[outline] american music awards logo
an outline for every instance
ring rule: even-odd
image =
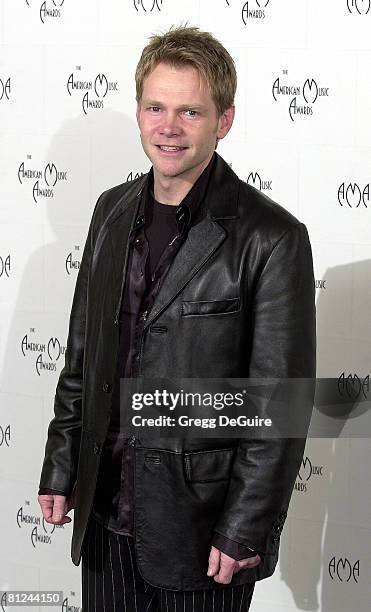
[[[161,11],[162,7],[163,0],[133,0],[134,7],[137,12],[149,13],[155,11]]]
[[[35,328],[30,328],[30,332],[25,334],[21,341],[21,350],[23,357],[27,358],[29,355],[33,359],[37,375],[40,376],[42,372],[57,372],[57,362],[65,354],[66,346],[61,344],[60,340],[56,337],[51,337],[45,342],[39,340],[36,336]]]
[[[66,257],[65,262],[65,267],[67,275],[71,275],[71,272],[78,272],[81,263],[80,259],[76,259],[71,251]],[[74,249],[78,252],[80,251],[80,247],[79,245],[75,245]]]
[[[0,102],[3,101],[10,100],[11,90],[11,81],[10,77],[0,77]]]
[[[355,182],[346,184],[344,181],[338,188],[338,201],[341,207],[346,206],[350,208],[357,208],[361,206],[362,210],[364,206],[366,209],[370,200],[370,185],[369,183],[364,186],[359,185]]]
[[[127,182],[137,179],[145,174],[146,173],[140,172],[135,172],[135,174],[132,170],[128,175],[126,179],[126,183]]]
[[[272,95],[275,102],[288,99],[288,110],[291,121],[302,118],[303,119],[311,117],[314,113],[314,106],[318,106],[320,98],[329,98],[329,87],[320,86],[314,78],[308,78],[301,84],[288,81],[288,70],[283,70],[283,77],[277,77],[273,83],[272,88]]]
[[[330,560],[328,565],[328,569],[329,575],[332,580],[337,580],[341,582],[353,582],[358,583],[360,572],[360,562],[358,558],[356,561],[350,560],[346,557],[339,557],[333,556]]]
[[[244,25],[250,23],[255,20],[260,21],[265,19],[267,15],[266,9],[270,1],[271,0],[249,0],[241,4],[241,0],[238,0],[238,4],[240,11],[241,19]],[[237,0],[225,0],[227,5],[235,7],[237,6]]]
[[[261,191],[272,191],[272,180],[263,179],[259,173],[257,172],[250,172],[250,173],[246,181],[249,185],[251,185],[257,189]]]
[[[29,500],[25,500],[25,508],[21,505],[16,514],[16,519],[19,529],[28,528],[28,534],[33,548],[37,548],[40,545],[48,545],[52,544],[52,536],[56,529],[64,529],[64,525],[57,525],[46,522],[43,516],[36,515],[27,511],[30,504]]]
[[[62,612],[83,612],[83,609],[78,605],[77,605],[70,603],[70,601],[69,597],[65,597],[62,604],[61,611]],[[76,597],[76,593],[73,591],[71,591],[70,594],[71,597]]]
[[[326,289],[327,287],[326,288],[327,279],[315,279],[315,289]]]
[[[31,185],[33,199],[35,203],[38,203],[39,199],[50,199],[54,197],[55,189],[58,182],[67,181],[67,171],[65,170],[58,169],[53,162],[49,162],[43,167],[36,167],[31,164],[32,156],[27,154],[27,161],[20,164],[18,170],[18,179],[21,185],[26,184]]]
[[[10,442],[11,434],[10,424],[6,425],[0,425],[0,447],[5,446],[9,447],[10,446]]]
[[[355,373],[346,375],[344,371],[338,378],[337,383],[339,395],[342,397],[346,397],[352,400],[356,400],[360,397],[367,399],[369,394],[370,388],[370,378],[369,374],[365,376],[365,378],[360,377]]]
[[[369,13],[370,12],[371,4],[371,0],[346,0],[349,13],[361,15],[365,15]]]
[[[27,6],[35,6],[39,7],[39,16],[42,23],[45,24],[49,20],[57,19],[62,17],[62,7],[65,1],[66,0],[44,0],[39,4],[40,0],[25,0]]]
[[[4,276],[9,277],[10,273],[10,254],[9,254],[5,256],[0,256],[0,278]]]
[[[299,471],[298,475],[298,479],[295,483],[294,490],[300,493],[308,493],[309,482],[314,478],[323,477],[324,465],[314,465],[309,457],[305,456],[302,461]]]
[[[67,79],[67,89],[69,96],[81,96],[81,105],[84,113],[86,116],[89,110],[103,110],[106,98],[118,92],[118,81],[108,80],[107,76],[103,73],[97,75],[91,79],[86,79],[72,72]],[[81,66],[76,66],[76,73],[82,73]]]

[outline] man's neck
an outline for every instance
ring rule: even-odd
[[[153,168],[154,181],[153,190],[155,200],[161,203],[172,205],[179,205],[207,166],[211,159],[211,156],[201,167],[197,168],[193,174],[191,172],[185,179],[180,176],[170,177],[159,177],[156,172],[155,168]]]

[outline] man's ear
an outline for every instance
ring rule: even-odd
[[[235,107],[236,106],[232,105],[220,116],[219,121],[219,126],[217,134],[218,140],[220,140],[226,136],[232,126],[235,114]]]

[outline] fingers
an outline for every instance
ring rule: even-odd
[[[211,545],[211,549],[209,557],[207,575],[210,576],[214,576],[218,573],[219,569],[220,561],[220,552],[216,547],[212,546]]]
[[[230,583],[236,567],[238,567],[238,563],[232,558],[225,554],[226,553],[220,552],[220,561],[219,572],[214,575],[214,581],[223,584],[228,584]]]
[[[63,524],[71,522],[71,518],[65,515],[69,509],[66,501],[66,497],[61,495],[39,495],[38,498],[42,511],[45,520],[50,523],[55,524],[63,525]]]
[[[261,558],[259,554],[258,554],[253,557],[248,557],[250,558],[243,559],[237,562],[238,563],[238,567],[237,572],[241,569],[253,568],[259,565],[261,561]]]
[[[261,558],[258,554],[253,557],[251,557],[237,561],[231,557],[220,551],[212,545],[209,557],[209,565],[207,575],[214,577],[214,581],[223,584],[229,584],[234,574],[238,572],[242,569],[252,568],[257,566],[261,562]]]
[[[38,497],[38,501],[41,507],[42,512],[44,519],[48,522],[52,521],[51,520],[52,515],[53,511],[53,495],[39,495]]]
[[[54,503],[53,510],[52,519],[51,519],[54,524],[64,524],[71,521],[70,517],[66,517],[65,515],[67,511],[67,505],[65,496],[58,495],[54,495]]]

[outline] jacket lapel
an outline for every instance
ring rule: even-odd
[[[198,223],[190,228],[186,239],[176,254],[174,259],[164,279],[144,326],[147,327],[176,296],[206,262],[224,240],[226,236],[226,232],[218,223],[213,221],[208,214]]]
[[[227,231],[215,219],[238,219],[237,211],[239,188],[239,178],[216,152],[216,163],[210,178],[209,183],[204,201],[197,212],[194,223],[189,230],[186,240],[181,246],[174,259],[164,279],[144,326],[146,329],[153,321],[180,292],[193,277],[207,262],[213,253],[217,250],[227,237]]]

